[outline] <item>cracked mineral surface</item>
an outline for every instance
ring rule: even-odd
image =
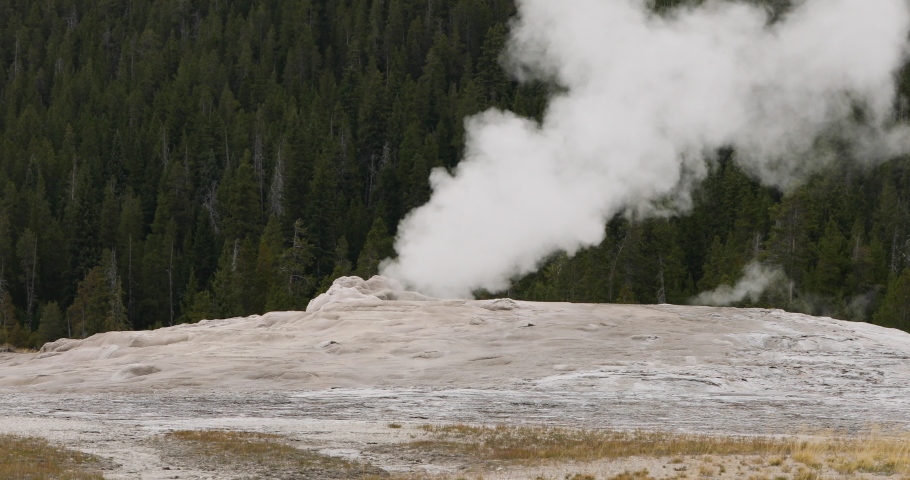
[[[733,434],[783,434],[822,429],[857,431],[874,426],[904,429],[910,421],[910,334],[880,327],[771,310],[674,306],[592,305],[512,301],[398,300],[367,295],[329,302],[310,312],[280,312],[246,318],[206,321],[146,332],[110,332],[85,339],[56,341],[34,354],[0,353],[0,431],[41,436],[109,454],[119,466],[107,478],[157,478],[141,465],[162,463],[144,442],[158,432],[177,429],[222,428],[280,433],[327,452],[361,452],[369,445],[391,441],[385,422],[539,423],[590,428],[647,428]],[[207,478],[204,473],[183,472],[179,478]]]

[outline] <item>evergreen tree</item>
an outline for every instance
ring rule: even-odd
[[[211,295],[206,289],[200,289],[199,283],[194,270],[191,270],[184,294],[182,298],[180,323],[195,323],[204,319],[209,319],[214,317],[214,303]]]
[[[259,188],[256,182],[253,168],[250,162],[250,153],[245,151],[240,163],[228,178],[222,183],[218,193],[218,199],[223,215],[223,234],[226,239],[243,239],[258,233],[262,214],[262,210],[259,200]]]
[[[827,223],[824,236],[818,242],[818,260],[814,275],[814,291],[826,295],[837,296],[843,283],[845,275],[850,265],[850,260],[848,248],[848,242],[841,232],[837,224],[833,219],[829,219]]]
[[[35,341],[33,343],[35,347],[39,347],[47,342],[51,342],[70,335],[63,320],[63,314],[59,306],[56,302],[50,302],[41,309],[40,322]]]
[[[34,330],[33,317],[34,309],[37,304],[37,294],[36,289],[38,260],[37,255],[38,239],[30,229],[26,229],[22,234],[19,239],[16,250],[20,261],[21,269],[23,273],[21,280],[25,286],[26,294],[26,306],[27,324],[30,330]]]
[[[900,328],[906,330],[910,329],[910,268],[904,270],[900,276],[893,279],[880,308],[876,313],[873,319],[873,323],[894,328]]]
[[[104,262],[90,269],[78,286],[76,297],[71,305],[67,310],[67,319],[72,325],[72,334],[77,337],[84,338],[99,333],[115,330],[123,330],[129,327],[127,323],[126,311],[122,299],[123,294],[121,281],[117,274],[115,254],[106,250],[102,255]]]
[[[314,258],[314,246],[307,240],[307,232],[300,219],[294,225],[294,231],[291,246],[283,252],[279,261],[279,270],[281,274],[281,280],[273,285],[267,303],[275,309],[284,310],[304,310],[308,301],[315,289],[315,282],[313,278],[308,272]]]
[[[238,238],[233,241],[225,243],[219,261],[219,267],[214,276],[212,284],[215,309],[213,313],[221,318],[228,318],[244,315],[243,296],[247,293],[242,289],[243,281],[243,274],[241,252],[242,243]]]
[[[351,275],[352,269],[352,264],[348,257],[349,255],[349,247],[346,237],[342,236],[338,241],[335,251],[335,267],[331,274],[326,277],[323,283],[323,287],[326,291],[336,279],[345,276]]]
[[[378,273],[381,261],[394,255],[392,244],[393,240],[389,235],[385,225],[381,218],[377,217],[374,221],[372,226],[367,236],[366,242],[358,258],[355,275],[367,279]]]
[[[275,285],[281,282],[281,274],[279,268],[279,264],[283,250],[284,241],[278,217],[272,214],[260,239],[256,264],[256,280],[254,288],[254,311],[263,311],[272,310],[268,304],[269,294],[273,289]]]

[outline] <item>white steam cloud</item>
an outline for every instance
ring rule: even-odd
[[[704,292],[691,299],[689,303],[697,305],[725,306],[740,302],[747,298],[754,302],[758,301],[764,291],[774,283],[786,281],[786,277],[782,269],[773,267],[765,266],[758,262],[752,262],[743,269],[743,276],[734,286],[726,285],[721,285],[713,291]]]
[[[850,144],[850,154],[870,163],[907,149],[907,128],[892,124],[896,73],[905,57],[910,16],[907,0],[807,0],[796,2],[782,18],[770,24],[767,10],[743,3],[712,1],[665,16],[652,14],[645,0],[520,0],[504,63],[521,80],[542,79],[559,85],[541,124],[506,111],[491,110],[467,119],[466,156],[452,174],[440,168],[431,173],[432,199],[403,219],[395,246],[399,258],[385,262],[382,272],[430,296],[466,296],[479,287],[494,291],[506,288],[512,277],[534,271],[546,256],[560,249],[570,254],[603,241],[605,220],[630,208],[648,216],[686,209],[691,186],[707,175],[707,158],[720,147],[734,146],[738,164],[766,184],[786,189],[832,160],[834,150]]]

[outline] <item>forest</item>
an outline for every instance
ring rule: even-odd
[[[429,171],[457,166],[464,147],[464,117],[495,107],[540,119],[554,85],[514,82],[499,64],[515,4],[510,0],[0,0],[0,343],[31,349],[61,337],[81,338],[109,330],[144,329],[279,310],[299,310],[340,275],[372,276],[392,250],[399,220],[430,198]],[[670,218],[638,219],[628,213],[608,222],[605,242],[575,255],[553,254],[536,273],[516,280],[507,292],[476,292],[539,301],[685,304],[697,293],[735,282],[753,260],[782,269],[788,280],[740,306],[770,307],[910,330],[910,158],[896,158],[875,167],[861,167],[846,157],[790,192],[762,187],[736,166],[734,150],[718,152],[708,178],[697,189],[691,211]],[[901,76],[895,114],[903,121],[910,94],[910,73]],[[676,2],[660,1],[655,9],[671,9]]]

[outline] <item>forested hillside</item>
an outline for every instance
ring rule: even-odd
[[[399,219],[430,197],[429,172],[436,167],[454,168],[463,150],[464,117],[494,106],[538,118],[545,108],[549,85],[514,83],[497,62],[516,6],[508,0],[61,0],[0,0],[0,342],[32,347],[61,336],[81,337],[112,329],[137,329],[302,307],[339,275],[371,276],[390,254]],[[760,187],[735,167],[733,152],[720,152],[712,174],[697,193],[692,214],[657,220],[613,219],[603,244],[571,258],[556,255],[535,275],[517,280],[507,293],[515,298],[550,301],[682,303],[698,292],[733,282],[753,259],[783,268],[790,281],[768,292],[759,304],[910,329],[910,159],[895,159],[871,171],[852,167],[848,159],[796,191],[783,193]]]

